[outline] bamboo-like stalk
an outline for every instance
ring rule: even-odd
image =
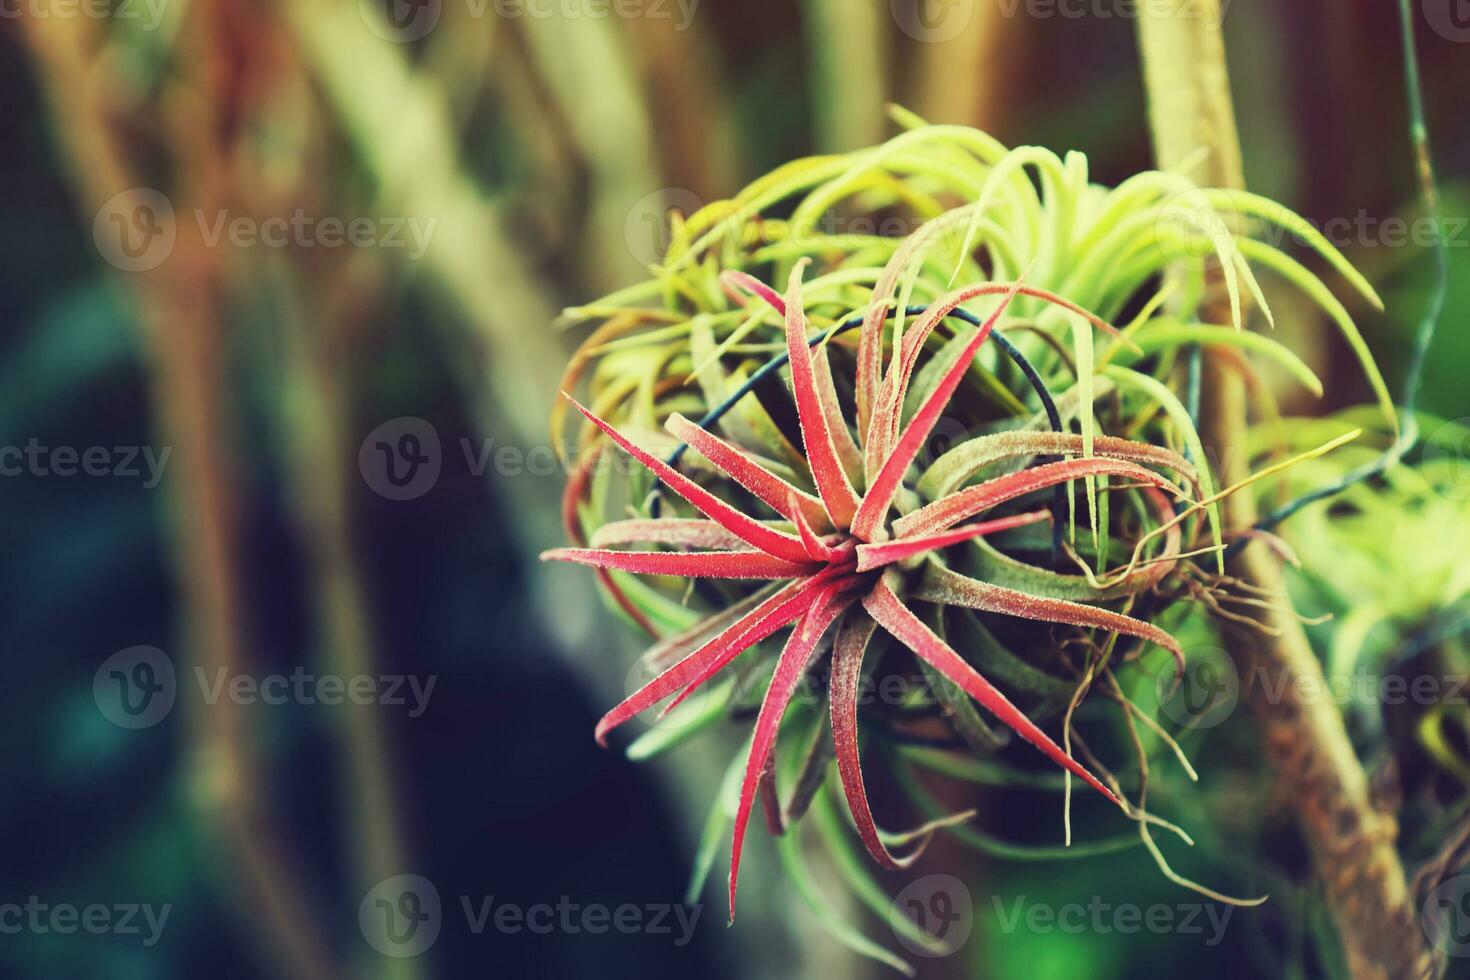
[[[1260,726],[1267,755],[1282,785],[1288,785],[1351,973],[1357,978],[1418,978],[1432,975],[1432,961],[1415,914],[1395,844],[1397,821],[1372,807],[1367,776],[1351,745],[1340,710],[1328,699],[1301,700],[1295,692],[1324,685],[1321,668],[1299,620],[1291,613],[1281,564],[1266,548],[1245,548],[1232,562],[1230,573],[1283,597],[1282,607],[1264,613],[1274,636],[1222,622],[1233,657],[1252,682],[1244,687]],[[1204,185],[1243,189],[1241,154],[1228,81],[1218,0],[1168,0],[1141,7],[1139,36],[1156,158],[1161,169],[1176,167],[1202,148],[1207,154],[1192,177]],[[1223,484],[1230,485],[1246,475],[1247,400],[1241,374],[1205,350],[1201,431],[1219,462]],[[1223,514],[1228,528],[1249,528],[1258,516],[1251,495],[1239,492],[1225,501]],[[1229,307],[1215,288],[1200,315],[1206,322],[1226,322]],[[1267,698],[1267,690],[1284,692],[1278,702]]]
[[[169,482],[176,518],[172,539],[185,612],[182,632],[189,658],[207,672],[239,672],[242,655],[242,604],[237,559],[237,513],[223,371],[217,261],[191,223],[181,220],[175,250],[159,268],[128,275],[152,361],[152,394],[160,432],[174,450]],[[319,932],[305,925],[312,920],[305,894],[264,805],[268,800],[248,725],[238,707],[226,698],[189,718],[201,728],[193,750],[198,802],[210,827],[219,831],[247,888],[237,905],[253,921],[268,958],[284,975],[306,979],[338,975]],[[89,217],[115,194],[140,184],[117,138],[109,107],[110,79],[99,60],[100,37],[89,18],[27,17],[20,19],[71,166],[71,175],[83,213]],[[180,146],[181,172],[191,175],[177,203],[203,207],[217,191],[219,175],[207,147]],[[180,141],[201,137],[211,129],[196,116],[204,108],[192,100],[173,117],[170,136]],[[206,4],[192,15],[208,17]]]

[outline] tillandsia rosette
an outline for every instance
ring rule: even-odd
[[[1192,775],[1180,751],[1118,677],[1124,665],[1164,652],[1145,678],[1182,669],[1185,654],[1161,622],[1239,598],[1225,588],[1217,491],[1194,424],[1200,343],[1275,362],[1316,395],[1322,386],[1308,366],[1270,336],[1243,330],[1245,292],[1271,318],[1251,263],[1277,272],[1324,308],[1353,346],[1390,421],[1393,405],[1346,309],[1299,260],[1249,232],[1265,222],[1287,230],[1377,305],[1372,289],[1306,221],[1260,196],[1198,188],[1182,175],[1145,172],[1110,190],[1089,183],[1085,157],[1030,147],[1008,150],[976,129],[929,125],[895,109],[903,133],[876,149],[796,161],[675,223],[671,244],[651,280],[566,313],[569,321],[601,320],[567,367],[564,393],[587,381],[586,407],[568,397],[551,422],[560,446],[570,405],[584,416],[563,509],[573,546],[543,556],[592,566],[621,613],[658,639],[644,659],[655,676],[601,719],[597,739],[665,699],[679,712],[691,695],[736,674],[763,683],[749,748],[731,769],[731,918],[745,831],[757,799],[775,832],[809,811],[833,830],[824,783],[840,783],[858,839],[881,867],[909,864],[939,828],[983,840],[961,813],[945,817],[908,772],[911,763],[956,773],[958,754],[915,745],[905,736],[943,726],[942,746],[994,754],[1012,731],[1128,814],[1160,866],[1147,827],[1174,827],[1145,811],[1072,729],[1074,712],[1089,692],[1118,707],[1136,745],[1166,743]],[[904,835],[879,830],[870,808],[858,756],[861,685],[902,658],[918,663],[926,688],[893,710],[864,712],[864,726],[931,821]],[[809,738],[778,740],[800,685],[820,690],[826,717],[804,718]],[[1216,275],[1230,297],[1233,323],[1198,323],[1193,312]],[[862,952],[894,962],[844,926],[828,922],[841,939]],[[637,470],[603,465],[614,452],[633,457]],[[721,701],[739,716],[738,684]],[[795,777],[784,804],[776,775]],[[1037,722],[1060,722],[1061,744]],[[971,699],[1005,727],[993,730]],[[780,647],[765,642],[790,627]]]

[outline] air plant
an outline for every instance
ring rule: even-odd
[[[854,440],[823,351],[813,358],[801,298],[802,261],[793,268],[784,302],[758,282],[751,285],[784,316],[796,412],[816,495],[805,492],[764,467],[751,455],[675,413],[667,428],[792,526],[794,533],[736,508],[630,441],[604,420],[577,404],[581,413],[709,520],[634,520],[605,525],[593,544],[657,543],[698,550],[626,551],[603,547],[552,550],[542,557],[637,573],[785,582],[733,622],[716,612],[680,648],[680,659],[602,718],[597,738],[675,693],[681,702],[751,646],[794,622],[760,709],[740,791],[729,878],[730,915],[733,920],[742,842],[759,785],[772,777],[775,743],[784,711],[828,630],[834,629],[831,718],[837,762],[847,800],[862,841],[878,864],[895,869],[918,855],[922,845],[900,862],[882,842],[870,811],[858,760],[857,695],[864,654],[874,630],[880,627],[1041,751],[1119,806],[1116,794],[1065,752],[912,611],[911,600],[934,601],[1028,619],[1108,630],[1157,643],[1183,658],[1170,635],[1143,620],[1085,604],[1030,594],[953,572],[940,559],[945,549],[1046,518],[1045,510],[964,523],[1026,495],[1084,477],[1111,476],[1135,482],[1148,494],[1162,520],[1173,515],[1165,491],[1181,497],[1184,491],[1140,462],[1191,473],[1184,459],[1141,443],[1107,439],[1086,448],[1080,439],[993,438],[977,446],[992,459],[1047,451],[1097,454],[1029,468],[942,495],[889,521],[905,476],[980,348],[1011,301],[1022,290],[1096,321],[1095,317],[1057,296],[1014,282],[961,289],[940,300],[898,341],[895,362],[879,380],[880,335],[887,296],[878,295],[863,326],[856,381],[862,442]],[[1001,303],[965,343],[906,424],[900,425],[901,406],[924,342],[946,314],[968,299],[1001,292]],[[1164,557],[1134,583],[1144,589],[1168,571],[1181,539],[1175,527]],[[862,460],[862,494],[852,485]]]
[[[1194,776],[1178,745],[1132,699],[1115,673],[1151,645],[1185,656],[1162,622],[1180,597],[1206,600],[1182,612],[1243,602],[1219,587],[1221,549],[1236,530],[1220,526],[1217,490],[1195,427],[1200,342],[1274,362],[1315,395],[1323,390],[1315,374],[1281,343],[1243,329],[1242,288],[1270,315],[1250,262],[1276,272],[1319,303],[1357,352],[1390,427],[1394,407],[1347,311],[1299,261],[1249,233],[1259,221],[1280,225],[1321,255],[1375,305],[1375,292],[1305,221],[1262,197],[1200,189],[1178,174],[1142,173],[1111,190],[1088,184],[1085,158],[1027,146],[1010,152],[977,130],[930,125],[895,109],[907,131],[879,148],[787,164],[729,200],[675,221],[671,246],[652,279],[566,313],[569,320],[603,319],[567,367],[563,391],[592,375],[586,419],[563,509],[574,546],[544,556],[593,566],[619,611],[659,641],[644,657],[657,676],[601,719],[598,738],[667,698],[673,711],[720,676],[771,668],[747,753],[731,770],[729,821],[717,802],[709,828],[734,825],[729,897],[732,918],[741,847],[756,798],[776,832],[810,809],[834,854],[847,846],[824,801],[831,760],[857,836],[879,867],[909,864],[938,829],[1003,857],[1026,851],[964,825],[971,813],[943,816],[909,771],[915,765],[954,775],[973,772],[956,753],[900,744],[902,721],[872,719],[900,784],[933,820],[903,835],[877,828],[860,767],[855,689],[885,635],[919,661],[934,704],[963,747],[990,754],[1002,744],[969,699],[1131,816],[1143,844],[1172,880],[1225,899],[1170,872],[1147,827],[1176,828],[1123,797],[1121,783],[1073,733],[1074,711],[1090,691],[1117,705],[1140,753],[1161,744]],[[830,755],[813,743],[785,807],[775,786],[778,736],[794,690],[807,678],[826,690],[832,734]],[[845,205],[860,214],[906,214],[913,233],[896,236],[820,228]],[[1209,325],[1191,319],[1211,263],[1222,270],[1235,322]],[[834,935],[864,954],[895,962],[813,901]],[[601,461],[610,442],[647,468],[623,481]],[[634,746],[641,757],[688,737],[694,725],[674,737],[652,731]],[[793,632],[773,659],[744,653],[790,625]],[[812,902],[796,847],[781,845],[788,872]],[[633,514],[608,523],[620,486]],[[695,875],[706,871],[715,845],[707,832]],[[786,366],[794,412],[772,376]],[[737,700],[729,684],[705,719]],[[1060,720],[1061,745],[1039,725]],[[561,444],[565,412],[556,412],[552,431]],[[853,884],[865,902],[879,889]],[[1092,767],[1072,758],[1080,744]]]

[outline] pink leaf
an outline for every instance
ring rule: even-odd
[[[777,313],[784,317],[786,313],[786,304],[780,295],[772,288],[750,274],[737,270],[726,270],[720,274],[719,280],[733,299],[735,292],[743,291],[759,297],[775,309]]]
[[[1052,516],[1046,511],[1034,511],[975,524],[932,535],[906,538],[880,543],[859,545],[857,549],[857,572],[869,571],[891,563],[901,561],[914,555],[942,548],[983,536],[1046,520]]]
[[[954,308],[981,296],[1006,294],[1014,284],[990,283],[967,287],[943,299],[929,308],[903,337],[897,371],[884,379],[884,393],[887,402],[901,407],[918,358],[928,337]],[[1105,320],[1095,314],[1048,290],[1022,284],[1015,290],[1019,294],[1041,299],[1083,317],[1100,330],[1116,335],[1120,332]],[[950,301],[957,297],[959,301],[950,306]]]
[[[787,562],[758,551],[712,552],[642,552],[599,549],[558,548],[542,552],[541,560],[563,561],[642,574],[741,579],[783,579],[794,578],[812,571],[812,566]]]
[[[613,441],[654,473],[668,486],[702,512],[753,546],[774,556],[797,562],[806,561],[806,551],[798,538],[772,529],[735,509],[665,463],[634,445],[605,421],[588,410],[569,395],[562,393],[585,417],[608,435]]]
[[[833,379],[828,347],[823,344],[817,346],[812,353],[818,393],[827,422],[828,430],[832,434],[834,449],[850,481],[862,480],[863,468],[863,457],[844,418]]]
[[[1063,752],[1060,747],[1013,704],[910,611],[896,596],[886,582],[880,581],[863,601],[864,608],[883,628],[951,681],[959,686],[1000,720],[1058,764],[1079,777],[1118,806],[1124,806],[1114,793],[1080,764]]]
[[[885,515],[901,483],[903,477],[979,349],[1019,288],[1020,283],[1014,283],[1000,304],[961,352],[955,363],[946,372],[935,390],[917,412],[899,439],[893,451],[884,461],[876,477],[872,481],[852,521],[852,533],[864,542],[871,540]],[[885,421],[876,414],[869,429],[880,427]],[[943,310],[954,295],[930,308]]]
[[[1183,653],[1177,641],[1167,632],[1145,621],[1105,609],[1067,600],[1036,596],[962,575],[935,564],[914,597],[927,601],[961,606],[986,612],[998,613],[1036,621],[1060,623],[1080,627],[1101,629],[1143,639],[1167,649],[1175,659],[1177,671],[1182,672],[1184,665]]]
[[[937,827],[973,817],[973,811],[925,825],[914,832],[918,839],[915,848],[902,858],[894,856],[883,842],[871,812],[860,763],[857,720],[857,700],[859,695],[862,664],[867,645],[877,625],[869,616],[859,614],[845,619],[839,627],[834,648],[830,686],[830,713],[835,752],[840,779],[859,835],[870,854],[878,864],[889,869],[900,869],[912,865],[924,852]]]
[[[838,549],[826,543],[815,531],[806,520],[793,497],[789,508],[799,535],[812,560],[831,563],[841,555]]]
[[[786,302],[786,334],[794,394],[805,451],[819,495],[834,526],[844,529],[848,526],[857,507],[857,497],[837,456],[828,423],[817,388],[807,337],[807,323],[801,301],[801,276],[807,260],[802,260],[792,269]]]
[[[710,661],[660,713],[660,717],[667,715],[717,673],[723,669],[751,644],[747,644],[742,650],[730,651]],[[846,575],[847,569],[830,567],[804,580],[809,590],[826,583],[830,584]],[[836,583],[840,589],[849,587],[851,580]],[[762,640],[780,627],[776,627],[760,635]],[[782,624],[792,621],[790,616]],[[811,599],[814,604],[818,599]]]
[[[827,586],[813,607],[798,623],[781,654],[757,718],[734,823],[729,882],[729,904],[730,922],[734,919],[737,881],[743,842],[757,786],[765,776],[772,762],[781,720],[799,682],[805,674],[822,635],[845,607],[846,602],[834,599],[840,584]]]
[[[809,608],[821,583],[813,576],[789,584],[761,603],[612,709],[597,723],[595,734],[598,743],[605,746],[607,733],[691,682],[696,686],[745,650],[790,623]]]
[[[595,548],[636,543],[652,543],[676,545],[687,547],[728,550],[739,550],[747,543],[715,522],[695,519],[662,518],[658,519],[632,519],[605,524],[593,532],[589,544]]]
[[[695,450],[778,513],[791,519],[798,508],[810,521],[823,527],[829,526],[828,516],[821,500],[800,490],[767,470],[738,448],[714,435],[678,413],[673,413],[665,423],[667,430]]]
[[[1027,494],[1065,482],[1091,475],[1113,475],[1149,484],[1181,495],[1179,488],[1151,470],[1120,460],[1096,457],[1064,460],[1033,467],[989,480],[953,493],[894,521],[894,534],[909,537],[935,533],[971,516]]]

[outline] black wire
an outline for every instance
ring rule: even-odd
[[[1023,373],[1037,394],[1054,432],[1064,432],[1062,420],[1054,399],[1039,373],[1018,348],[998,331],[992,330],[990,336]],[[699,427],[709,429],[766,378],[789,362],[789,352],[783,352],[760,367],[736,390],[699,420]],[[1053,558],[1060,556],[1066,499],[1063,486],[1059,483],[1053,491]],[[861,326],[865,316],[855,316],[807,342],[809,347],[816,347],[831,338]],[[662,481],[655,477],[648,503],[650,515],[658,518],[661,499]],[[978,328],[984,323],[975,315],[958,308],[946,314]],[[675,468],[689,446],[682,442],[664,462]],[[917,317],[928,311],[926,306],[908,306],[905,311],[906,317]],[[897,310],[888,310],[885,319],[895,315]]]

